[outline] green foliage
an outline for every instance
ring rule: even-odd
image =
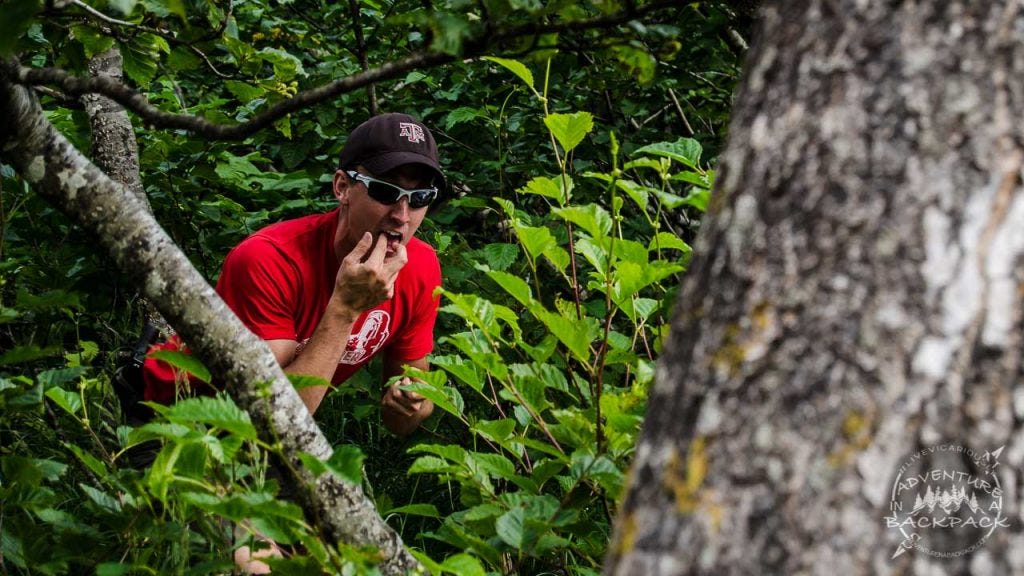
[[[627,26],[534,37],[485,59],[419,70],[375,87],[381,111],[411,111],[434,129],[452,189],[446,203],[432,209],[419,234],[439,250],[445,281],[433,368],[409,388],[434,401],[437,414],[410,443],[388,436],[379,425],[379,366],[356,376],[325,399],[317,420],[337,449],[327,462],[303,454],[304,467],[363,485],[385,517],[434,574],[539,573],[592,574],[599,570],[680,275],[714,181],[713,161],[721,146],[739,57],[722,42],[724,27],[736,23],[724,2],[690,3]],[[274,566],[275,573],[372,573],[374,551],[322,543],[267,468],[278,447],[259,439],[249,417],[225,397],[192,398],[157,410],[152,423],[125,425],[109,382],[133,344],[142,318],[136,294],[79,230],[39,198],[5,165],[0,166],[0,549],[6,570],[13,573],[227,573],[233,550],[263,534],[297,551]],[[85,75],[88,58],[116,45],[123,56],[127,81],[159,108],[228,123],[244,121],[296,93],[361,71],[360,49],[372,67],[427,47],[458,55],[487,25],[480,6],[501,26],[558,22],[610,13],[617,3],[453,2],[428,11],[420,1],[357,2],[365,46],[358,45],[348,4],[309,0],[233,3],[168,0],[89,2],[94,8],[138,27],[104,24],[74,5],[44,10],[42,2],[17,0],[0,5],[0,54],[19,53],[23,66],[58,66]],[[143,182],[158,220],[209,280],[214,282],[224,256],[239,240],[272,222],[335,207],[328,186],[346,133],[370,113],[366,90],[293,113],[242,142],[220,142],[136,125]],[[53,96],[43,95],[48,118],[82,151],[91,149],[86,115]],[[190,357],[173,354],[162,359],[207,381],[210,375]],[[296,378],[296,387],[320,385],[315,379]]]

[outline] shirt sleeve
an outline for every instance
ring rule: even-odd
[[[281,339],[298,339],[295,314],[298,295],[302,293],[300,284],[301,276],[294,264],[268,239],[256,235],[245,240],[229,253],[225,260],[216,290],[243,323],[256,335],[264,340]]]
[[[434,295],[435,289],[441,285],[441,275],[440,266],[436,256],[432,249],[428,249],[426,256],[413,272],[415,276],[414,287],[409,296],[413,305],[409,306],[410,317],[389,347],[388,351],[389,357],[397,361],[408,361],[417,360],[426,356],[433,350],[434,340],[433,332],[440,301],[440,297]]]

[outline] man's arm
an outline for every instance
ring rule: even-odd
[[[300,354],[296,353],[297,341],[287,339],[266,341],[286,373],[316,376],[330,382],[346,346],[354,323],[362,312],[393,296],[395,278],[408,259],[403,245],[397,247],[395,255],[385,260],[386,242],[378,242],[372,251],[373,237],[367,232],[350,254],[343,259],[337,276],[334,290],[322,318]],[[311,413],[315,412],[327,391],[327,386],[313,386],[297,391]]]
[[[409,378],[404,378],[395,385],[386,387],[382,399],[382,419],[385,426],[393,433],[399,436],[406,436],[414,432],[423,421],[433,413],[434,406],[431,401],[414,392],[400,389],[400,385],[412,383]],[[406,365],[425,371],[429,369],[429,364],[426,357],[411,361],[396,361],[388,355],[385,355],[382,370],[382,376],[385,383],[391,378],[403,374]]]

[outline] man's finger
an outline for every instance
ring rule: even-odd
[[[394,254],[384,260],[384,266],[383,270],[386,276],[389,280],[397,276],[398,272],[404,267],[408,260],[407,251],[405,246],[399,243],[395,248]]]
[[[365,263],[372,268],[379,268],[383,262],[387,247],[387,238],[382,234],[377,236],[375,244],[369,254],[365,259]]]
[[[346,259],[350,258],[357,262],[361,262],[368,252],[373,241],[373,235],[369,232],[364,232],[364,234],[359,241],[346,258]]]

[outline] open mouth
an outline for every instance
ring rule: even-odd
[[[402,243],[403,237],[401,233],[390,231],[385,231],[381,233],[387,243],[387,253],[392,253],[396,250],[398,245]]]

